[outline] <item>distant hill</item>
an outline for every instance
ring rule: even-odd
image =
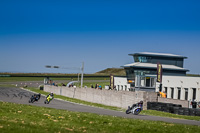
[[[102,75],[110,75],[111,74],[121,76],[125,76],[126,74],[125,70],[122,68],[108,68],[106,69],[105,69],[101,71],[95,73],[95,74]]]
[[[122,68],[109,68],[105,69],[101,71],[94,73],[96,75],[108,75],[112,74],[118,76],[126,76],[126,73],[124,69]],[[198,74],[187,74],[186,76],[200,77],[200,75]]]
[[[200,74],[186,74],[186,76],[196,77],[200,77]]]

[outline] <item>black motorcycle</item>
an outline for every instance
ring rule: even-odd
[[[127,111],[126,109],[126,114],[130,114],[131,113],[135,115],[137,115],[142,111],[143,103],[142,101],[138,102],[140,103],[134,104],[130,107],[129,105]]]
[[[29,103],[34,103],[34,102],[39,100],[41,95],[40,93],[38,94],[36,94],[32,95],[29,101]]]

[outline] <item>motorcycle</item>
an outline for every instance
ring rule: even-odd
[[[49,104],[50,102],[53,98],[51,95],[48,95],[45,100],[44,102],[45,104]]]
[[[143,102],[142,101],[136,104],[134,104],[130,107],[129,105],[127,111],[126,109],[126,114],[130,114],[131,113],[135,115],[138,115],[142,110]]]
[[[33,94],[29,100],[29,103],[34,103],[34,102],[39,100],[41,95],[42,94],[34,94],[34,96]]]

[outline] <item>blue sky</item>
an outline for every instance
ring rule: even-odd
[[[81,63],[85,62],[85,73],[93,73],[102,70],[106,68],[117,67],[133,62],[133,58],[127,54],[138,52],[147,52],[170,53],[189,57],[185,60],[184,67],[191,71],[188,73],[200,74],[200,13],[200,1],[196,0],[189,1],[187,0],[139,0],[75,0],[71,1],[65,0],[14,0],[0,0],[0,7],[0,70],[2,72],[47,72],[70,73],[76,73],[80,71],[69,69],[48,69],[43,66],[48,65],[58,65],[62,67],[81,67]]]

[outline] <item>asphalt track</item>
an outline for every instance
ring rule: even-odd
[[[71,111],[82,112],[94,113],[96,114],[113,116],[120,117],[135,119],[148,120],[156,121],[160,121],[172,123],[183,124],[192,125],[196,125],[200,126],[200,121],[188,120],[179,119],[175,119],[163,117],[154,116],[142,115],[138,114],[140,115],[125,114],[124,112],[116,111],[105,109],[94,107],[83,105],[78,104],[65,101],[57,99],[52,100],[50,104],[44,104],[45,97],[43,95],[38,102],[30,103],[28,103],[28,102],[30,98],[33,94],[34,93],[23,89],[17,88],[0,87],[0,101],[17,103],[21,104],[25,104],[30,105],[47,107],[51,108],[67,110]]]

